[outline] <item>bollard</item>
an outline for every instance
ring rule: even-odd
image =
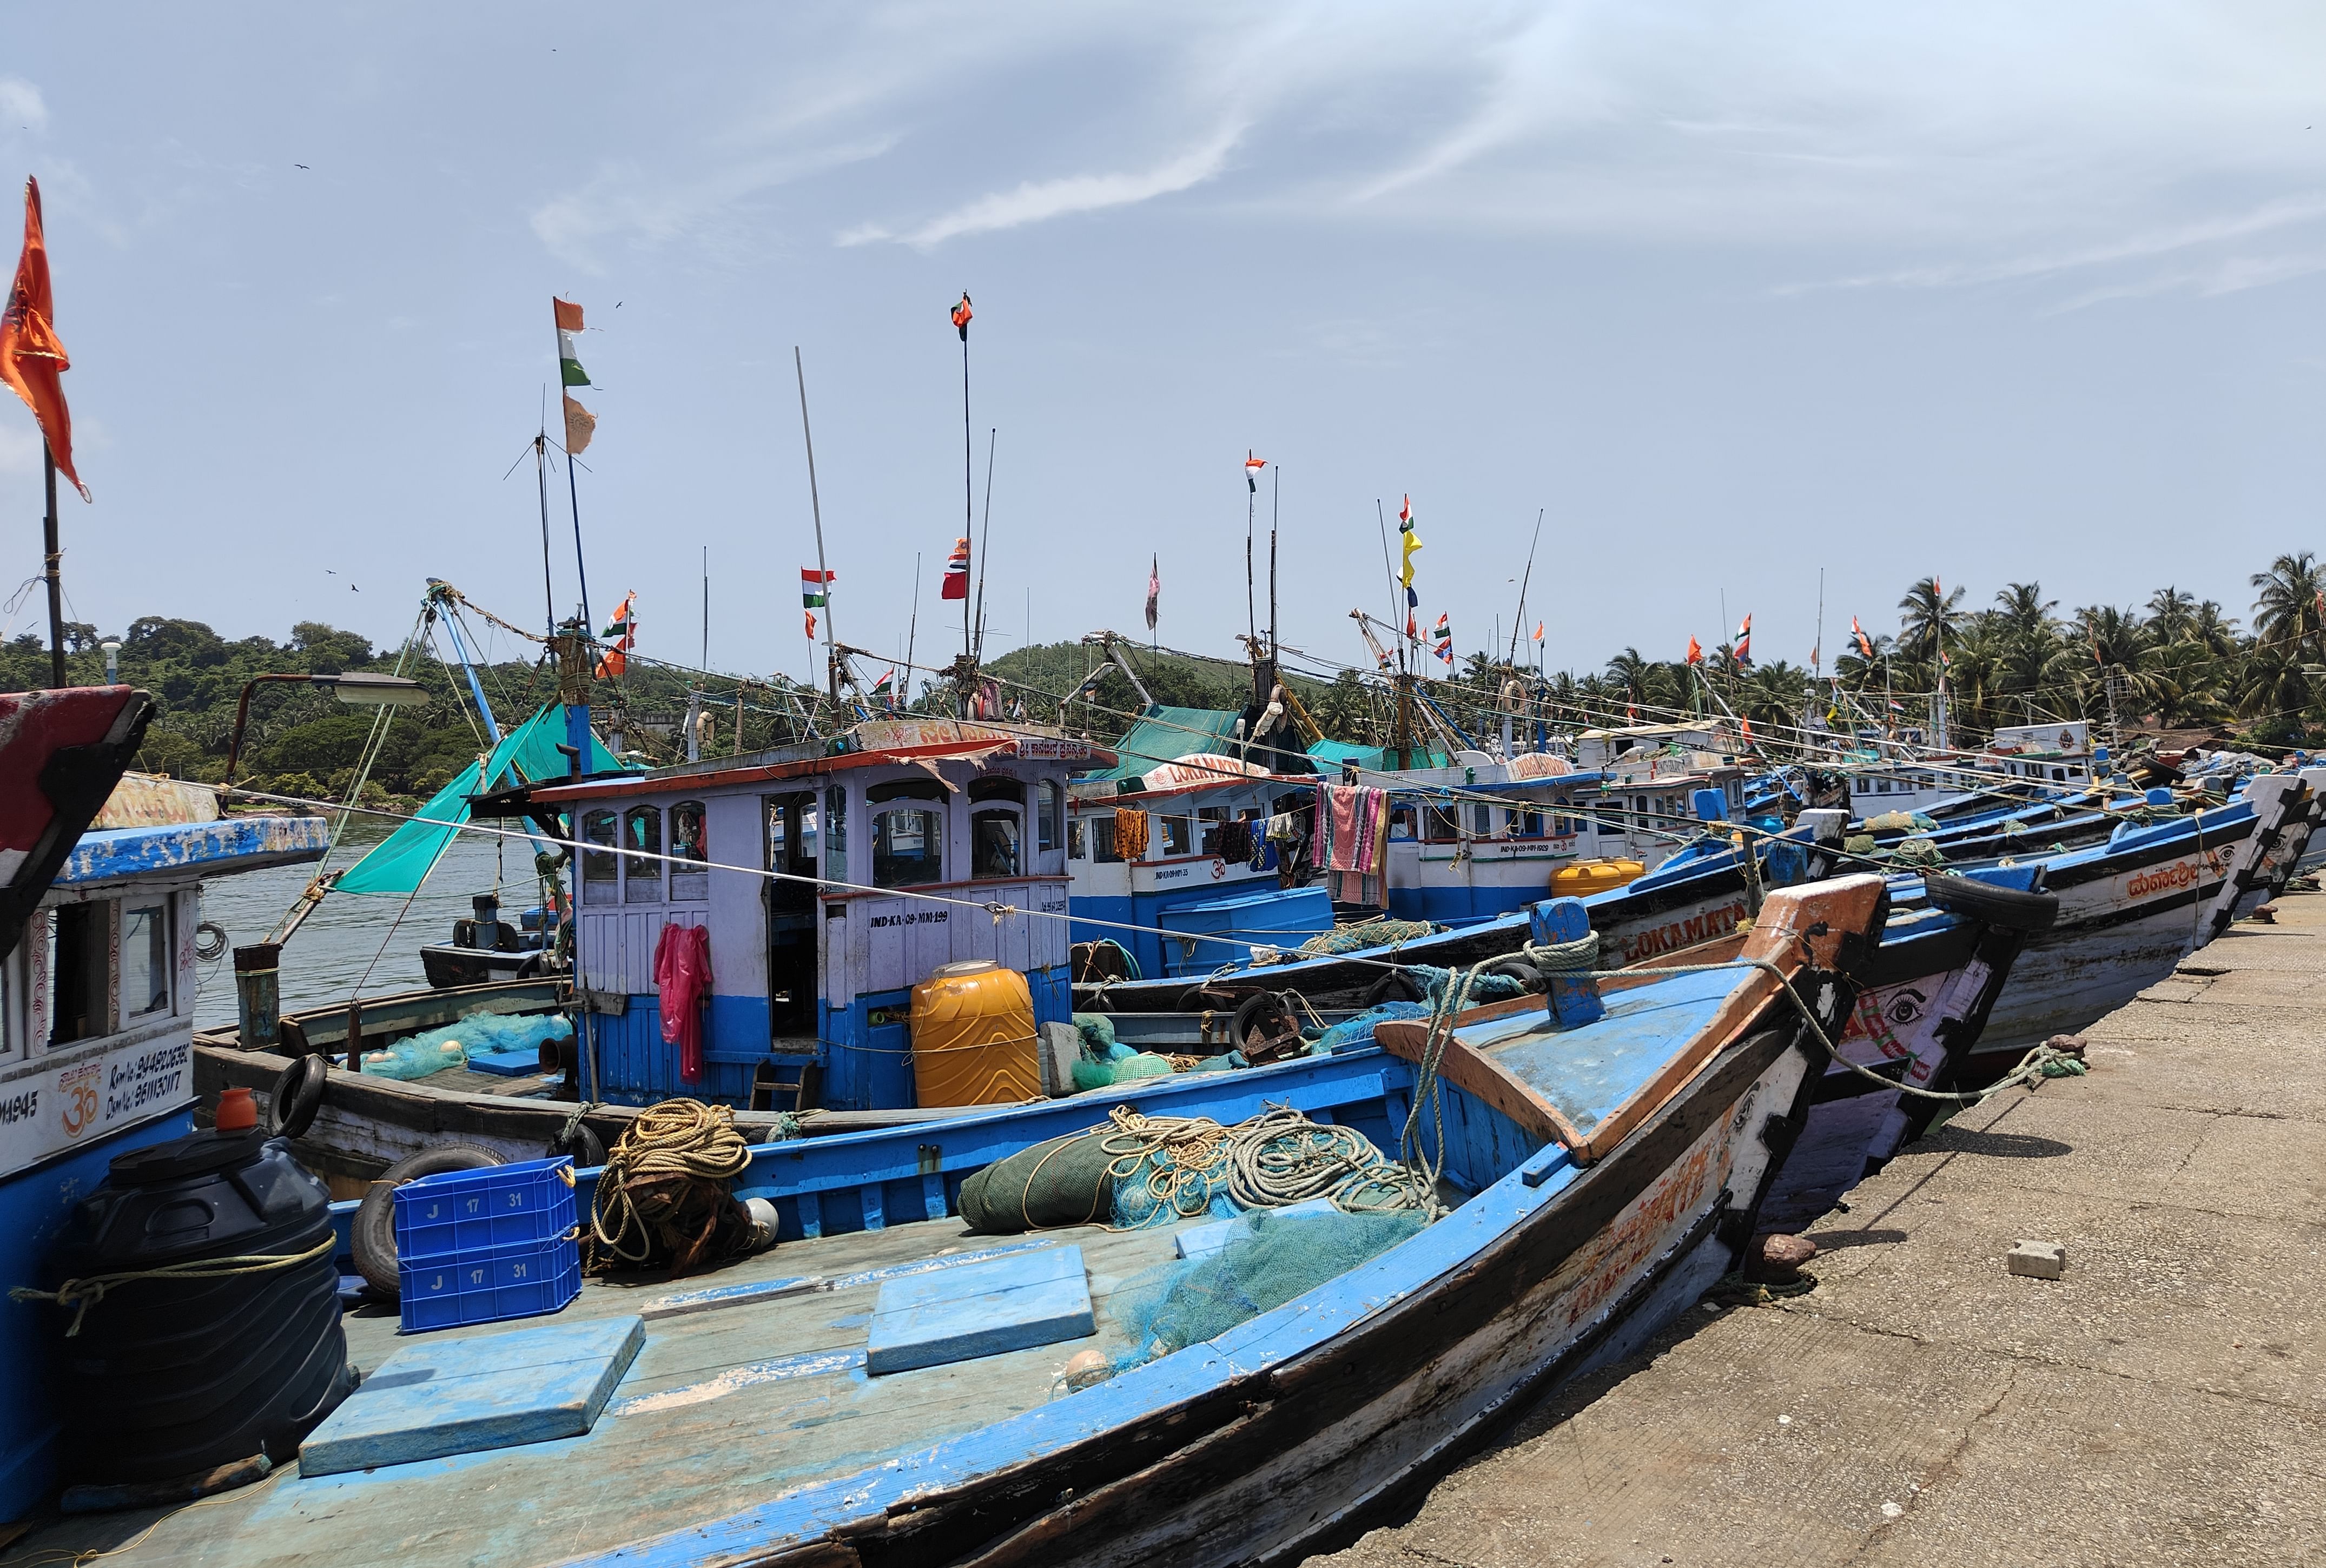
[[[1548,1012],[1562,1029],[1571,1029],[1596,1021],[1605,1013],[1597,981],[1586,973],[1575,973],[1546,969],[1542,973],[1547,983],[1546,1004]],[[1530,909],[1530,925],[1533,941],[1539,947],[1577,941],[1590,932],[1588,914],[1581,899],[1568,896],[1534,903]]]
[[[238,1041],[241,1049],[273,1052],[278,1048],[280,1038],[280,1002],[279,963],[280,943],[258,943],[237,948],[233,954],[239,1025]]]

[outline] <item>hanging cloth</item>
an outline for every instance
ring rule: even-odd
[[[1317,862],[1326,873],[1331,895],[1336,901],[1378,906],[1382,905],[1387,841],[1388,793],[1376,788],[1319,784],[1317,810]]]
[[[1128,808],[1116,808],[1115,851],[1125,861],[1136,861],[1144,858],[1149,841],[1149,822],[1147,812]]]
[[[707,928],[665,923],[656,942],[653,973],[659,995],[662,1036],[665,1043],[679,1045],[681,1078],[691,1081],[700,1080],[703,1072],[702,1009],[711,992],[712,974]]]
[[[1221,858],[1232,862],[1249,862],[1252,855],[1252,838],[1250,822],[1242,818],[1222,822],[1216,844],[1216,853]]]

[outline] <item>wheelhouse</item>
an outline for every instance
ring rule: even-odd
[[[1073,768],[1112,756],[1075,739],[1025,735],[954,720],[870,721],[842,737],[841,750],[810,743],[646,773],[534,787],[532,806],[568,813],[577,840],[574,985],[586,1007],[591,1091],[615,1103],[645,1104],[676,1093],[756,1109],[886,1109],[916,1105],[908,1014],[912,988],[944,964],[987,959],[1026,976],[1038,1023],[1069,1018],[1066,783]],[[665,927],[701,926],[708,932],[712,992],[702,1015],[702,1077],[683,1079],[678,1047],[665,1041],[655,959]]]

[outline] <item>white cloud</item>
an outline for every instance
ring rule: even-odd
[[[1038,181],[1023,181],[1011,190],[988,194],[901,235],[878,226],[865,226],[841,235],[842,245],[895,239],[917,246],[933,246],[950,238],[1010,228],[1058,217],[1134,205],[1190,189],[1219,175],[1246,128],[1233,125],[1220,128],[1205,141],[1145,171],[1077,175]]]
[[[27,130],[36,133],[45,132],[48,122],[48,111],[43,97],[37,87],[21,78],[0,76],[0,131]]]
[[[578,190],[550,199],[534,209],[528,221],[537,238],[559,258],[590,272],[600,270],[594,247],[613,236],[627,236],[633,244],[652,247],[687,238],[718,253],[749,247],[730,234],[722,219],[740,204],[772,190],[848,164],[879,157],[895,144],[893,135],[773,157],[763,157],[732,163],[688,182],[664,183],[634,162],[609,163]]]

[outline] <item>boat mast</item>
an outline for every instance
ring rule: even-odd
[[[823,626],[827,653],[827,685],[836,710],[840,708],[838,656],[835,650],[830,587],[820,515],[820,499],[817,487],[804,375],[804,363],[799,348],[795,345],[795,357],[803,425],[804,444],[805,448],[819,575],[825,591]],[[739,687],[738,708],[738,734],[740,738],[741,717],[741,699]]]

